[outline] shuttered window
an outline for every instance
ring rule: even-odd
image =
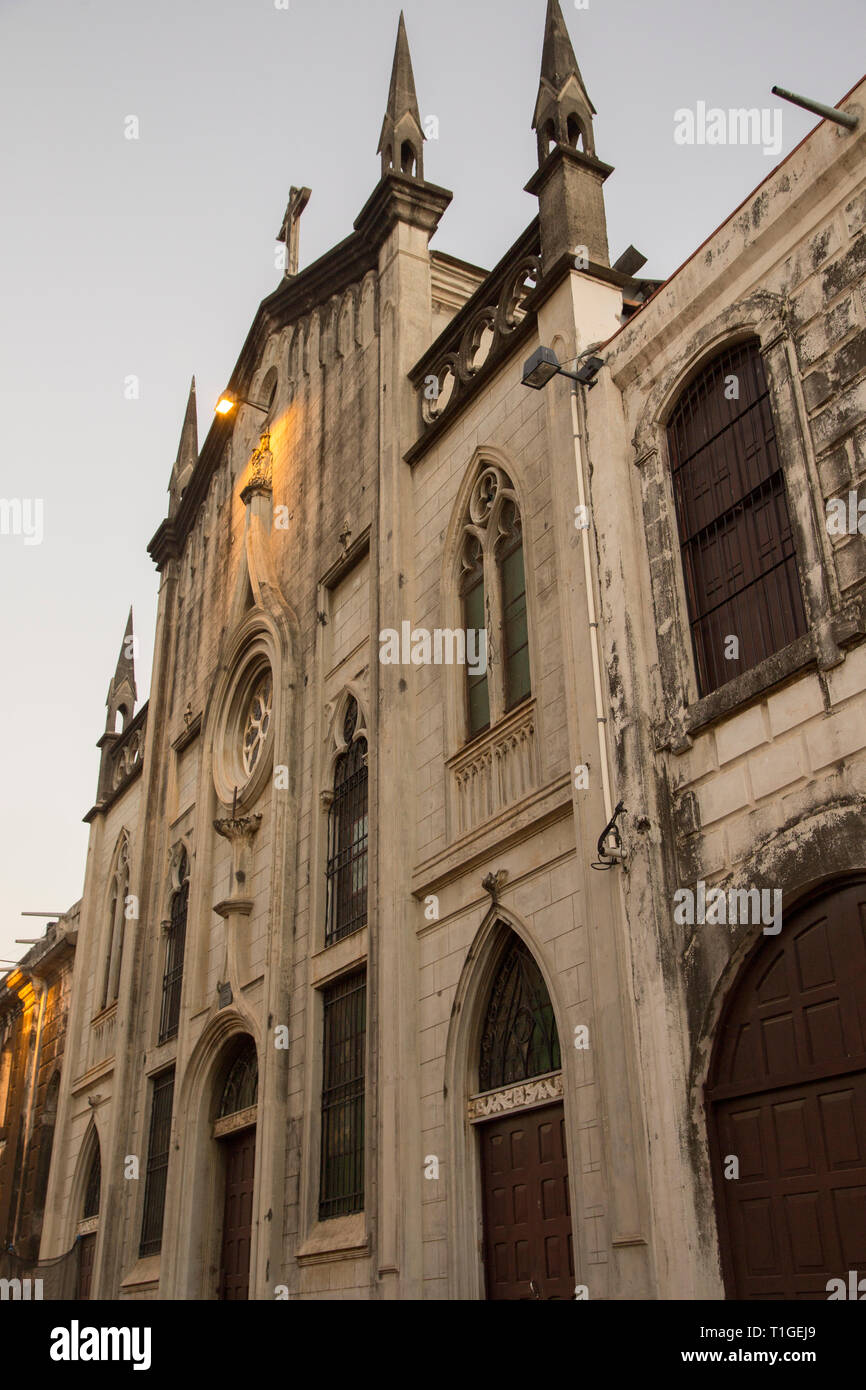
[[[685,585],[700,695],[706,695],[792,642],[807,630],[784,479],[779,457],[764,366],[755,341],[731,347],[716,357],[687,388],[677,405],[667,430]]]

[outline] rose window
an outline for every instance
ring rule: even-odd
[[[272,673],[268,672],[257,684],[250,699],[244,731],[242,753],[244,770],[248,777],[252,775],[266,741],[271,719],[273,699]]]

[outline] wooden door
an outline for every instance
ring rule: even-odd
[[[481,1127],[485,1262],[487,1295],[490,1300],[572,1299],[574,1295],[574,1274],[563,1107],[562,1103],[510,1116]]]
[[[866,884],[863,880],[812,900],[786,919],[779,938],[767,938],[745,970],[722,1019],[708,1091],[711,1144],[723,1264],[729,1297],[748,1300],[827,1299],[827,1282],[855,1270],[866,1272]],[[734,1172],[733,1157],[739,1164],[739,1176],[724,1176]]]
[[[243,1301],[248,1300],[256,1134],[254,1126],[222,1142],[225,1164],[225,1194],[220,1284],[220,1299],[226,1301]]]
[[[76,1296],[78,1300],[85,1301],[90,1299],[97,1235],[93,1233],[81,1237],[79,1241],[79,1256],[77,1290]]]

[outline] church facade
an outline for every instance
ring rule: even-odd
[[[856,125],[824,120],[667,282],[644,280],[634,247],[611,263],[592,107],[557,0],[548,0],[536,129],[538,215],[490,273],[429,247],[452,195],[423,179],[423,134],[402,16],[380,145],[381,178],[345,241],[299,271],[296,228],[309,190],[292,190],[284,281],[260,307],[202,448],[192,384],[164,520],[149,547],[161,579],[150,701],[137,711],[131,620],[111,684],[83,893],[40,1256],[54,1259],[80,1238],[83,1296],[117,1299],[823,1298],[827,1280],[866,1264],[866,504],[866,91],[862,84],[839,104]]]

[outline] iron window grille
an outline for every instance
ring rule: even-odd
[[[700,694],[706,695],[803,635],[807,627],[783,472],[779,457],[766,377],[758,346],[753,342],[730,347],[714,359],[683,393],[667,428],[688,611]],[[733,659],[730,637],[739,639],[738,656]]]
[[[170,1070],[153,1081],[151,1100],[151,1113],[142,1225],[139,1255],[142,1258],[159,1253],[161,1249],[167,1176],[170,1148],[170,1135],[173,1103],[174,1071]]]
[[[363,971],[345,977],[323,993],[324,1017],[322,1116],[319,1220],[324,1220],[363,1211],[364,1202],[366,1002],[366,975]]]
[[[161,1017],[158,1041],[161,1045],[177,1035],[179,1024],[187,925],[189,890],[187,854],[183,850],[178,871],[180,886],[172,897],[170,922],[167,937],[167,944],[163,984]]]
[[[561,1069],[560,1045],[550,997],[538,966],[529,949],[515,936],[503,957],[492,986],[482,1034],[479,1080],[480,1091],[492,1090]]]
[[[328,841],[326,928],[325,944],[330,945],[363,928],[367,922],[368,839],[368,789],[367,744],[363,737],[353,741],[358,718],[358,704],[352,699],[349,703],[344,724],[344,740],[348,746],[338,760],[335,768],[333,801],[329,812]]]

